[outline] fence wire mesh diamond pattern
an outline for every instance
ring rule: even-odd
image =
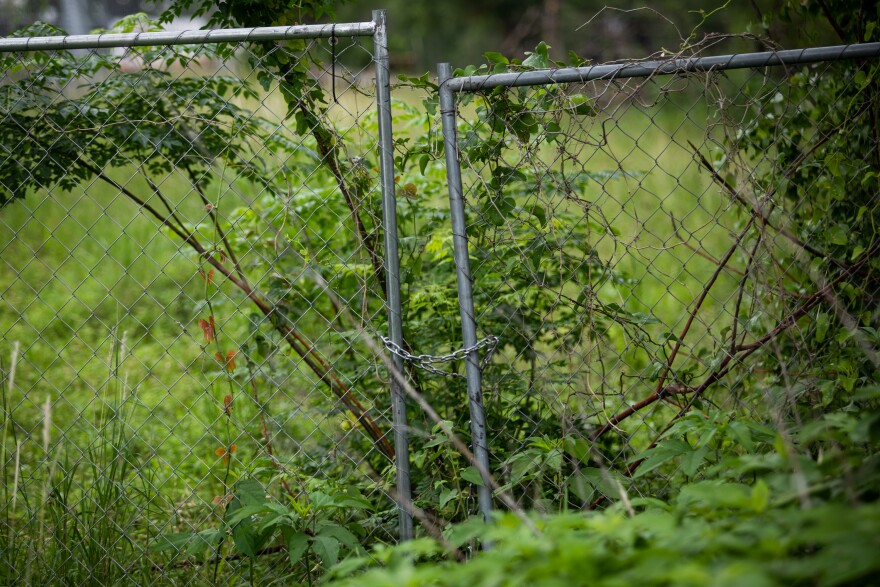
[[[316,562],[329,566],[340,552],[357,550],[361,541],[393,539],[397,513],[391,500],[379,496],[393,461],[388,378],[382,361],[365,339],[387,331],[377,112],[372,82],[373,38],[335,35],[328,38],[70,51],[25,51],[0,54],[0,198],[2,301],[4,513],[0,532],[15,564],[0,575],[30,581],[109,584],[119,577],[143,585],[160,578],[177,584],[233,582],[261,549],[278,550],[277,532],[292,545],[308,523],[326,534],[317,558],[255,557],[262,580],[305,576]],[[235,511],[259,512],[282,511],[276,527],[260,527]],[[238,555],[224,557],[233,541]]]
[[[225,585],[248,581],[310,583],[340,558],[411,535],[411,512],[420,522],[419,533],[437,534],[494,504],[543,512],[604,507],[615,502],[632,511],[636,500],[668,497],[671,479],[727,470],[738,454],[732,447],[789,441],[782,422],[799,416],[797,401],[806,396],[817,411],[839,386],[850,390],[869,368],[879,369],[877,49],[864,61],[833,62],[840,56],[762,68],[680,69],[676,61],[634,65],[638,73],[554,85],[523,81],[560,72],[514,72],[500,87],[479,87],[480,77],[457,82],[454,109],[446,104],[443,82],[422,108],[395,102],[395,124],[405,137],[392,143],[382,85],[367,88],[383,46],[378,29],[331,25],[292,37],[73,51],[33,48],[0,51],[0,534],[5,547],[0,578],[21,583]],[[403,396],[393,393],[388,368],[404,366],[393,391],[406,388],[418,406],[407,425]],[[458,171],[464,215],[452,189],[449,208],[442,177]],[[445,143],[455,169],[445,169],[439,160]],[[410,78],[412,85],[437,89],[427,78]],[[437,118],[453,119],[457,138]],[[472,433],[473,455],[460,440]],[[761,54],[738,56],[755,66]]]
[[[498,336],[498,347],[481,374],[489,465],[500,490],[509,491],[523,507],[547,510],[596,507],[611,501],[665,497],[668,474],[694,475],[706,463],[724,466],[713,434],[725,434],[725,442],[774,437],[775,429],[746,430],[747,422],[769,422],[794,402],[791,394],[822,394],[816,369],[829,369],[804,341],[826,336],[829,301],[854,328],[852,336],[865,337],[864,348],[876,348],[876,298],[880,285],[865,271],[877,249],[876,235],[867,218],[877,207],[877,137],[871,133],[871,101],[865,94],[873,60],[862,65],[821,63],[799,66],[663,75],[660,68],[629,79],[598,79],[581,83],[524,85],[514,73],[496,87],[480,90],[481,79],[456,78],[456,121],[477,337]],[[840,92],[840,99],[831,110],[817,109],[818,93]],[[744,391],[764,388],[763,403],[742,403]],[[851,259],[836,257],[852,239],[860,239]],[[858,141],[860,158],[852,159],[852,141]],[[845,294],[849,282],[863,294]]]

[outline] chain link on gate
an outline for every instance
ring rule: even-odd
[[[436,364],[458,361],[464,361],[471,352],[478,352],[484,349],[489,349],[480,362],[480,370],[484,369],[491,360],[498,343],[498,337],[490,335],[482,339],[472,346],[456,350],[446,355],[429,355],[425,354],[413,355],[386,337],[381,338],[386,349],[403,360],[431,374],[449,377],[466,378],[462,374],[433,367]]]

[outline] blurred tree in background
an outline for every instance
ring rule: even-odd
[[[551,58],[563,60],[569,51],[593,62],[646,57],[660,50],[677,51],[687,39],[691,42],[701,39],[704,34],[737,34],[746,31],[769,37],[788,48],[804,45],[800,33],[805,27],[783,21],[786,14],[805,23],[804,13],[816,17],[808,22],[823,24],[809,31],[812,44],[840,43],[840,34],[853,16],[835,8],[835,2],[806,1],[804,11],[796,16],[782,8],[782,0],[657,0],[647,3],[642,0],[622,0],[609,5],[601,0],[565,1],[561,0],[450,0],[443,2],[408,2],[404,0],[345,0],[338,3],[336,22],[369,20],[372,9],[385,8],[389,14],[391,54],[395,70],[411,72],[433,71],[437,63],[448,61],[456,67],[481,62],[483,53],[490,50],[514,57],[521,55],[543,41],[551,47]],[[81,34],[90,28],[107,27],[120,16],[142,10],[157,15],[170,5],[166,0],[0,0],[0,35],[38,19],[60,27],[73,34]],[[739,41],[715,52],[754,50],[764,45]],[[826,24],[828,12],[840,14],[835,25]],[[83,22],[77,28],[70,21],[73,14]],[[769,19],[764,15],[784,15]],[[331,21],[326,14],[321,20]]]
[[[414,3],[403,0],[385,0],[379,3],[388,10],[392,56],[396,56],[398,69],[433,70],[438,62],[447,61],[457,66],[481,62],[483,53],[488,50],[498,51],[506,55],[520,56],[544,40],[551,48],[551,57],[562,60],[569,51],[594,62],[625,58],[638,58],[654,53],[661,48],[676,51],[697,25],[704,32],[724,33],[741,32],[756,18],[755,5],[744,0],[708,3],[698,0],[659,0],[649,3],[637,0],[622,0],[609,9],[602,0],[574,2],[559,0],[452,0],[445,2]],[[363,19],[376,4],[375,0],[350,0],[338,8],[339,21]],[[771,2],[765,2],[764,11],[772,11]]]

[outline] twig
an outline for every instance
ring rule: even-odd
[[[310,110],[304,102],[299,102],[300,111],[306,118],[315,121],[310,131],[316,141],[322,162],[330,171],[334,177],[350,211],[357,236],[366,249],[371,261],[381,292],[386,292],[386,279],[384,265],[376,251],[376,242],[367,232],[359,213],[360,204],[356,201],[347,182],[340,168],[337,148],[333,143],[333,138],[330,132],[322,124],[315,113]]]
[[[830,25],[838,36],[842,43],[846,44],[847,42],[845,35],[832,12],[824,0],[817,0],[818,3]]]
[[[741,241],[752,227],[756,218],[752,216],[749,221],[737,237],[725,255],[719,263],[712,275],[703,288],[700,294],[695,302],[684,327],[678,337],[665,366],[659,378],[655,392],[659,399],[661,390],[663,389],[666,378],[672,367],[673,363],[686,335],[689,331],[702,305],[723,269],[734,253],[739,247]]]
[[[838,260],[802,241],[784,227],[777,227],[772,224],[764,213],[742,195],[722,177],[718,173],[711,164],[692,142],[688,142],[695,154],[700,160],[701,164],[710,174],[715,182],[734,199],[749,208],[751,213],[758,216],[762,223],[774,229],[799,247],[819,258],[827,258],[837,266],[843,268],[848,265]],[[789,177],[800,165],[804,160],[814,152],[831,137],[831,133],[823,135],[811,148],[801,153],[789,166],[783,174],[784,177]],[[775,186],[765,194],[765,198],[770,199],[776,192]]]
[[[679,234],[678,225],[676,225],[674,216],[670,212],[670,218],[673,229],[673,232],[678,238],[684,246],[696,254],[708,260],[716,265],[720,265],[720,261],[711,255],[700,249],[690,244],[688,240]],[[726,266],[725,268],[729,271],[742,276],[744,273],[740,270],[733,267]]]
[[[236,255],[228,240],[227,236],[220,223],[216,206],[208,199],[194,173],[191,168],[187,167],[186,170],[190,178],[191,183],[198,194],[211,218],[215,229],[220,237],[227,255],[232,262],[233,266],[243,283],[248,285],[248,281],[241,268]]]

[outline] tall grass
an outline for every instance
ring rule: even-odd
[[[15,385],[19,345],[14,346],[9,368],[0,387],[3,408],[2,439],[2,476],[7,497],[4,507],[5,546],[0,553],[0,577],[4,584],[121,585],[135,581],[143,585],[150,581],[150,560],[147,550],[156,529],[149,526],[149,520],[158,514],[158,489],[147,465],[139,460],[134,447],[132,406],[137,403],[136,389],[130,387],[123,366],[128,354],[124,338],[114,336],[107,375],[91,409],[80,415],[80,423],[86,430],[77,438],[65,436],[62,422],[57,421],[54,406],[58,402],[46,395],[41,407],[39,459],[21,459],[26,444],[36,444],[22,434],[15,407],[23,398]],[[25,454],[35,454],[38,448],[32,446]]]

